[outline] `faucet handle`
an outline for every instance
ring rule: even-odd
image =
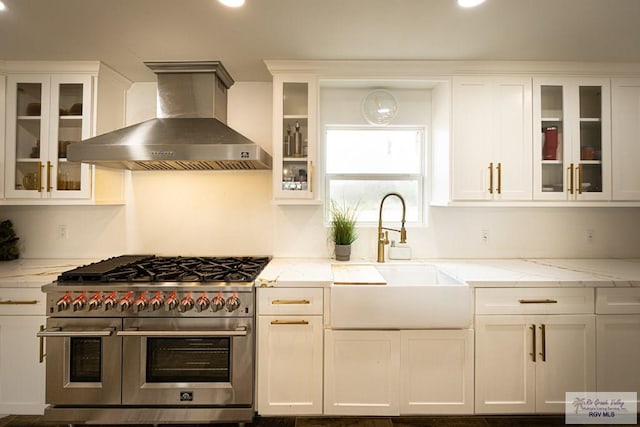
[[[388,233],[388,231],[384,231],[384,238],[383,242],[385,245],[389,244]]]

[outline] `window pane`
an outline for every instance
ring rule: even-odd
[[[422,161],[421,150],[421,136],[418,130],[389,129],[383,130],[377,129],[335,129],[327,130],[326,143],[326,172],[330,174],[348,173],[353,174],[371,173],[382,174],[420,174]]]
[[[329,192],[332,200],[349,205],[358,204],[358,222],[377,222],[379,209],[381,200],[384,195],[393,192],[399,193],[405,200],[406,206],[406,221],[411,222],[419,221],[419,185],[417,181],[402,180],[378,181],[356,180],[346,180],[332,179],[329,183]],[[399,198],[391,196],[384,202],[383,219],[387,222],[400,222],[402,215],[402,207]]]

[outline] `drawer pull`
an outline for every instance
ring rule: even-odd
[[[519,302],[521,304],[554,304],[559,302],[557,300],[547,299],[520,299]]]
[[[290,321],[284,320],[274,320],[270,322],[273,325],[308,325],[309,323],[308,321],[304,320],[295,320],[297,321],[291,320]]]
[[[310,300],[273,300],[271,304],[274,305],[306,305],[310,304]]]
[[[0,301],[0,305],[34,305],[39,303],[39,301],[37,300],[7,300],[5,301]]]

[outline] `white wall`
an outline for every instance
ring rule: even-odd
[[[126,189],[127,206],[100,206],[0,207],[0,219],[9,218],[14,222],[24,257],[90,257],[101,258],[127,253],[222,255],[268,254],[280,257],[325,257],[331,254],[320,206],[278,206],[271,203],[271,171],[241,172],[145,172],[130,172]],[[640,257],[640,208],[430,208],[428,227],[410,227],[407,236],[416,258],[488,257]],[[257,142],[271,152],[272,87],[267,83],[236,83],[229,92],[229,125]],[[130,124],[153,117],[155,109],[155,84],[134,84],[129,93],[127,119]],[[374,259],[376,254],[375,228],[362,228],[353,248],[353,257]],[[68,225],[68,239],[59,238],[57,231],[60,224]],[[587,242],[583,233],[588,229],[594,232],[593,242]],[[481,233],[483,229],[490,231],[487,244],[482,242]]]

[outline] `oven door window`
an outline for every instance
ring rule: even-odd
[[[195,383],[200,382],[230,382],[231,348],[231,338],[227,337],[217,338],[147,338],[146,343],[147,348],[146,381],[150,383],[189,382]]]
[[[84,382],[101,383],[102,362],[101,339],[97,337],[85,338],[78,338],[72,337],[70,340],[70,359],[69,376],[70,382]]]

